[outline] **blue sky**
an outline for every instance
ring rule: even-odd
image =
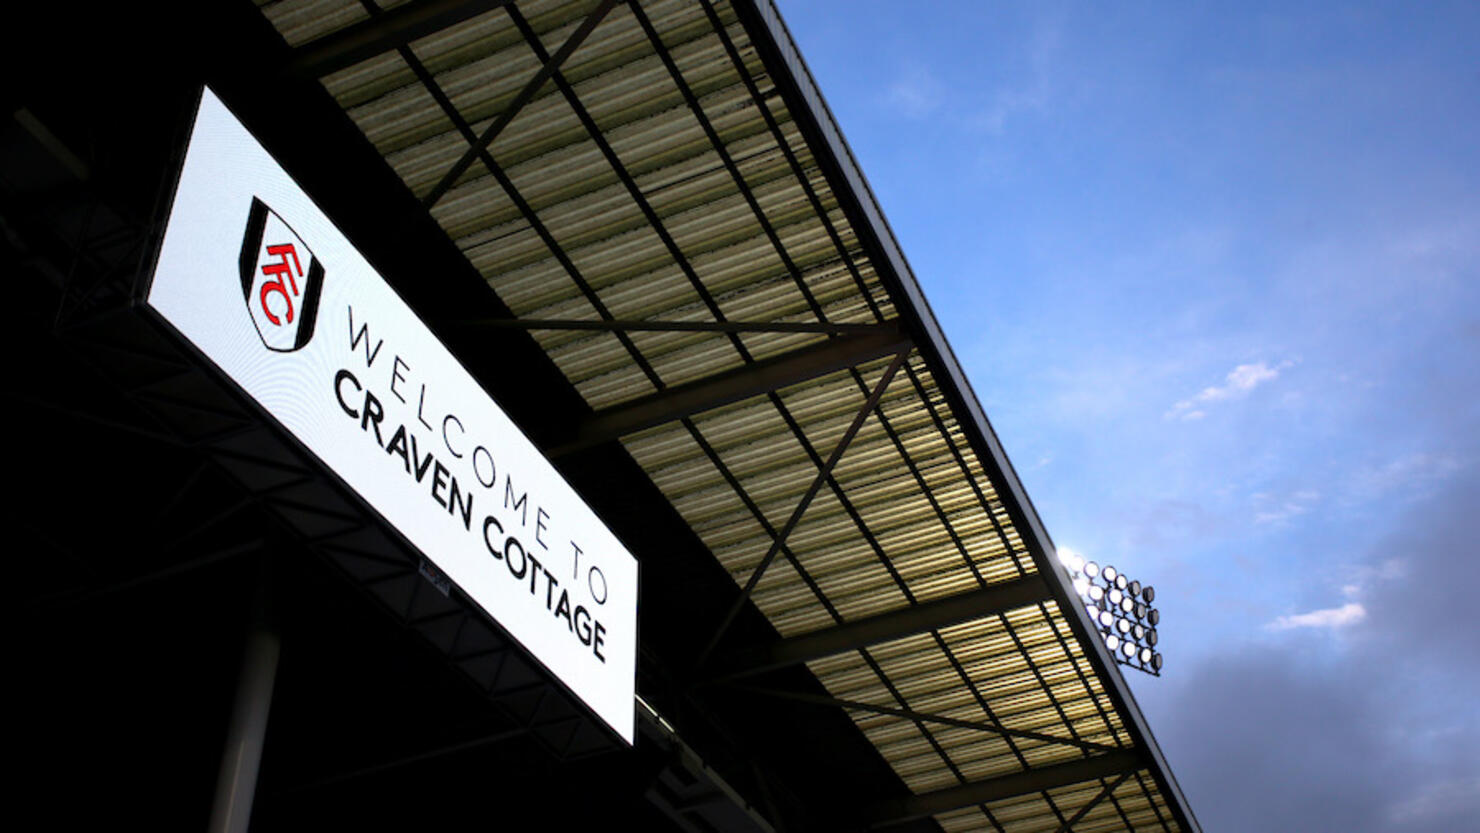
[[[1136,694],[1206,830],[1453,830],[1480,823],[1480,316],[1480,4],[924,3],[782,0],[781,9],[1055,542],[1158,586],[1167,668],[1160,680],[1129,673]]]

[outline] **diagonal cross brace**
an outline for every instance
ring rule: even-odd
[[[1130,777],[1131,773],[1127,772],[1120,775],[1113,781],[1109,783],[1087,803],[1057,829],[1054,833],[1071,833],[1074,824],[1080,821],[1097,805],[1112,794],[1125,781]]]
[[[284,68],[286,74],[315,78],[326,76],[379,54],[455,25],[492,9],[508,4],[513,0],[424,0],[394,8],[297,48]]]
[[[870,414],[874,411],[888,386],[909,355],[910,349],[906,348],[895,355],[871,394],[823,465],[784,526],[774,538],[767,552],[747,581],[740,595],[732,604],[713,635],[699,655],[696,665],[702,667],[753,592],[758,583],[816,495],[827,481],[833,469]]]
[[[603,0],[530,79],[509,104],[434,187],[423,200],[423,207],[429,209],[443,197],[456,181],[490,146],[494,140],[556,71],[585,40],[618,0]]]

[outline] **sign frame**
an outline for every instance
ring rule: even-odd
[[[623,544],[506,413],[495,398],[430,328],[339,228],[313,198],[283,166],[253,131],[209,87],[201,87],[187,118],[183,120],[179,151],[172,160],[167,195],[161,202],[157,230],[142,264],[133,297],[141,310],[197,358],[196,364],[225,383],[230,392],[310,462],[321,474],[341,487],[346,495],[380,523],[383,530],[450,579],[460,596],[549,676],[550,682],[564,689],[593,715],[596,721],[631,746],[636,740],[636,659],[639,634],[637,608],[640,597],[640,565]],[[304,250],[332,236],[330,249],[341,256],[346,250],[354,255],[337,269],[349,275],[336,276],[335,255],[323,263],[315,250],[310,256],[312,267],[291,260],[280,251],[281,265],[259,261],[248,266],[249,246],[244,238],[217,240],[220,251],[230,251],[233,268],[240,266],[239,282],[236,268],[228,275],[238,296],[244,296],[233,311],[251,314],[248,324],[264,353],[291,354],[312,344],[334,339],[349,343],[348,355],[362,358],[366,377],[363,381],[351,367],[340,367],[334,379],[329,403],[319,403],[317,418],[321,419],[330,404],[337,405],[345,419],[329,431],[368,440],[373,433],[374,444],[363,446],[373,453],[378,445],[387,457],[377,462],[394,464],[385,476],[399,476],[429,492],[438,515],[445,512],[455,529],[461,524],[463,535],[478,540],[489,568],[499,567],[507,591],[508,579],[517,578],[521,590],[528,574],[529,596],[545,604],[529,608],[550,614],[545,630],[552,630],[551,622],[564,623],[580,653],[584,651],[598,659],[597,672],[609,664],[602,651],[611,652],[614,670],[607,674],[569,674],[570,652],[559,649],[552,653],[544,636],[531,636],[518,611],[509,609],[509,593],[489,595],[487,576],[469,582],[466,556],[457,564],[448,565],[446,551],[429,545],[419,523],[409,531],[386,514],[401,512],[396,506],[385,507],[382,494],[367,495],[374,485],[360,486],[351,480],[364,474],[346,474],[317,447],[313,426],[305,439],[301,424],[287,422],[270,404],[281,404],[284,398],[269,394],[265,402],[260,390],[248,388],[260,382],[258,373],[245,382],[232,372],[241,372],[242,355],[221,353],[221,346],[201,333],[200,321],[181,315],[182,300],[171,295],[182,286],[178,275],[181,226],[176,223],[184,190],[188,201],[196,196],[201,165],[198,147],[218,148],[200,145],[203,114],[209,120],[208,129],[217,130],[221,118],[227,119],[252,147],[246,149],[261,156],[246,166],[276,170],[275,190],[290,187],[297,197],[289,200],[300,212],[305,203],[315,213],[304,234],[316,240],[306,241],[294,226],[302,217],[280,218]],[[413,401],[407,397],[414,365],[400,355],[391,353],[390,337],[382,337],[383,332],[396,332],[395,327],[421,330],[407,338],[419,349],[417,364],[436,366],[432,379],[443,379],[460,395],[467,395],[469,386],[481,400],[457,406],[471,410],[444,409],[440,449],[446,465],[415,440],[415,431],[431,428],[420,441],[434,443],[435,428],[427,418],[429,381],[419,383],[418,426],[408,429],[408,420],[400,423],[408,439],[384,438],[392,432],[389,418],[367,421],[367,416],[374,411],[371,400],[354,398],[372,384],[368,376],[375,374],[375,388],[367,393],[386,411],[392,406],[402,410]],[[587,513],[563,528],[591,536],[602,546],[599,563],[593,564],[595,552],[582,549],[577,542],[591,539],[571,539],[574,580],[564,585],[535,554],[548,555],[548,545],[552,543],[558,516],[535,503],[532,523],[529,519],[535,492],[523,482],[516,501],[514,475],[506,472],[501,479],[490,472],[497,468],[491,444],[526,466],[530,482],[544,487],[552,505],[577,516],[580,512],[571,510],[572,504]],[[273,346],[263,329],[263,318],[286,317],[282,299],[301,296],[304,292],[312,295],[310,302],[297,308],[300,320],[316,311],[320,317],[303,323],[310,334],[287,342],[292,347]],[[253,191],[245,233],[249,238],[254,227],[260,236],[264,210],[276,215],[270,201],[259,198],[260,183],[245,187],[236,181],[235,189]],[[460,450],[452,437],[467,438],[467,424],[479,421],[499,439],[470,448],[487,453],[476,457],[466,444]],[[602,612],[611,613],[601,595],[615,592],[630,596],[608,621],[626,631],[620,640],[612,640],[613,631],[595,618],[600,604]],[[367,291],[378,296],[358,323],[346,293]],[[587,557],[585,604],[554,595],[572,590],[579,581],[582,558]],[[334,285],[337,276],[342,281],[351,276],[350,280],[376,280],[373,290],[357,283],[349,290]],[[255,275],[256,283],[251,283],[256,266],[272,273],[267,277],[290,281],[263,287],[262,275]],[[501,482],[504,488],[505,511],[483,511],[500,496],[494,491]],[[395,314],[387,316],[395,322],[389,330],[371,317],[381,310],[376,303]],[[333,314],[344,301],[349,313],[347,336]],[[452,463],[468,463],[470,458],[489,463],[481,468],[475,462],[454,473]],[[521,569],[515,571],[513,555],[516,549],[521,553]],[[522,443],[516,453],[505,448],[512,443]],[[422,515],[433,504],[423,497]],[[304,278],[303,286],[292,286],[292,278]],[[532,453],[543,468],[530,463]],[[474,508],[482,520],[473,523]],[[416,453],[410,453],[409,444],[416,444]],[[403,462],[411,463],[401,475]],[[512,513],[517,513],[519,524],[515,525]],[[602,568],[600,576],[589,567]],[[403,314],[409,324],[395,318]],[[309,280],[309,271],[313,270],[316,278]],[[615,686],[615,694],[604,689]],[[321,307],[318,292],[324,293]],[[220,286],[212,290],[219,297]],[[476,418],[463,416],[476,412]],[[332,313],[325,319],[325,309]]]

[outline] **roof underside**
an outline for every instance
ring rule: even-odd
[[[1134,726],[1120,673],[1073,617],[1061,576],[1043,558],[1046,542],[1021,527],[1026,508],[1006,485],[973,417],[952,404],[967,399],[918,322],[931,316],[898,288],[909,279],[872,242],[881,232],[849,205],[873,200],[832,171],[837,161],[798,106],[796,71],[767,56],[792,47],[767,40],[772,9],[719,1],[384,4],[343,0],[286,0],[261,4],[263,12],[411,190],[519,321],[467,321],[461,326],[527,327],[593,411],[549,447],[554,454],[619,440],[737,582],[736,606],[753,602],[783,639],[773,646],[735,646],[722,617],[700,665],[715,686],[754,686],[756,696],[801,697],[765,686],[768,669],[805,663],[831,697],[811,697],[822,708],[844,708],[916,798],[863,809],[863,822],[877,825],[930,816],[945,830],[1181,830],[1192,826],[1145,734]]]

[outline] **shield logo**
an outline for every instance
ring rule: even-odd
[[[259,199],[254,196],[242,245],[239,264],[245,303],[265,347],[278,352],[292,352],[305,346],[312,337],[324,273],[324,268],[304,242],[280,216]]]

